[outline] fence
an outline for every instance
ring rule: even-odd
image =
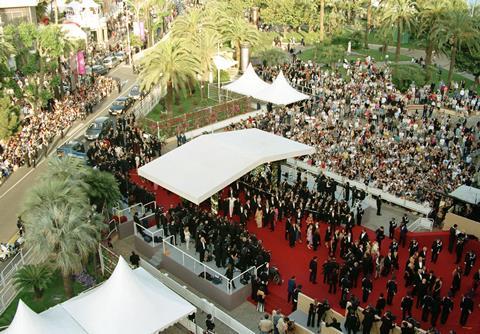
[[[139,223],[135,223],[134,226],[134,234],[138,236],[142,239],[149,243],[150,246],[155,247],[161,244],[164,237],[164,233],[163,229],[158,229],[155,231],[151,231],[150,229],[138,224]],[[153,214],[142,218],[143,219],[147,219],[154,215]]]
[[[156,107],[159,103],[162,97],[165,96],[165,92],[159,86],[155,86],[146,96],[138,101],[133,107],[131,112],[138,118],[144,117]]]
[[[432,231],[434,222],[433,219],[425,218],[419,218],[412,223],[408,227],[410,231],[427,231],[431,232]]]
[[[208,84],[207,89],[207,95],[209,99],[219,102],[226,102],[244,97],[243,95],[229,91],[221,87],[219,89],[218,84]],[[231,81],[227,82],[222,82],[221,85],[227,84]]]
[[[2,314],[17,295],[19,292],[15,286],[13,277],[18,270],[25,265],[31,263],[33,258],[33,254],[30,249],[25,251],[23,247],[10,261],[0,273],[0,314]]]
[[[157,209],[157,205],[156,201],[150,201],[152,202],[144,203],[138,203],[123,209],[115,208],[114,209],[115,214],[120,223],[120,217],[129,215],[133,217],[133,215],[137,212],[138,212],[140,216],[144,216],[148,210],[154,211]]]
[[[140,266],[166,286],[200,310],[208,314],[212,314],[212,316],[236,332],[242,334],[254,334],[254,332],[249,329],[226,313],[204,298],[200,297],[191,291],[187,289],[187,287],[170,278],[168,274],[161,272],[145,260],[141,259]],[[100,244],[99,247],[100,262],[102,267],[102,272],[112,273],[115,266],[118,261],[118,255],[104,246]]]
[[[174,136],[178,133],[183,133],[209,125],[227,119],[252,111],[249,97],[242,97],[213,106],[208,107],[174,117],[168,117],[168,115],[163,115],[159,121],[154,121],[146,118],[143,120],[144,124],[144,129],[151,134],[159,136],[162,135],[168,138]]]

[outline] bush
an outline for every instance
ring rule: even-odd
[[[413,82],[417,86],[421,86],[425,84],[425,78],[423,69],[420,68],[414,65],[393,65],[392,68],[393,73],[392,80],[396,87],[402,91],[404,91],[408,89]]]

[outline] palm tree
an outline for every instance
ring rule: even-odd
[[[100,216],[91,211],[86,194],[82,188],[77,188],[67,180],[61,180],[53,178],[48,178],[36,185],[27,196],[24,205],[24,215],[25,226],[29,232],[26,236],[26,242],[30,245],[33,256],[37,264],[49,265],[53,270],[59,270],[62,274],[64,285],[65,295],[69,298],[73,295],[72,282],[72,275],[79,272],[83,269],[83,263],[88,257],[90,253],[96,249],[103,226]]]
[[[446,24],[435,32],[436,38],[442,38],[446,45],[450,45],[450,63],[447,83],[450,87],[455,66],[455,63],[457,52],[460,48],[466,48],[473,52],[477,52],[480,48],[480,27],[477,18],[470,16],[466,7],[460,8],[456,7],[448,11],[446,19]]]
[[[367,49],[369,48],[368,41],[369,33],[371,25],[372,11],[372,0],[366,0],[367,2],[367,9],[366,20],[365,33],[364,48]]]
[[[121,195],[118,183],[114,176],[110,173],[91,168],[89,168],[85,177],[84,180],[88,187],[87,195],[88,195],[91,204],[96,206],[99,213],[104,209],[108,211],[116,205],[121,198]]]
[[[422,0],[418,2],[419,6],[419,27],[418,31],[420,35],[423,35],[426,41],[425,54],[425,62],[426,68],[425,75],[425,79],[427,83],[430,81],[431,75],[432,56],[434,51],[439,51],[443,48],[444,41],[441,35],[434,33],[446,25],[447,15],[448,11],[452,9],[450,6],[450,0],[438,0],[434,1],[426,0]]]
[[[214,30],[207,30],[207,31],[199,35],[193,40],[193,44],[195,48],[199,63],[198,72],[201,81],[204,83],[208,81],[210,76],[213,71],[213,57],[218,54],[220,46],[221,38],[219,34]],[[202,99],[203,97],[203,88],[200,89]]]
[[[203,33],[207,30],[213,30],[215,27],[210,17],[206,15],[206,11],[200,8],[193,8],[184,14],[179,16],[174,22],[171,31],[173,37],[180,38],[187,38],[196,39]]]
[[[194,50],[187,39],[171,38],[156,45],[141,61],[141,71],[140,75],[142,87],[148,90],[154,85],[158,85],[167,92],[167,111],[172,114],[173,112],[173,94],[186,87],[195,76],[195,74],[199,67],[198,57],[190,50]]]
[[[397,30],[397,37],[396,46],[395,61],[398,62],[400,58],[401,40],[402,32],[408,30],[412,27],[417,13],[417,9],[413,0],[387,0],[385,4],[384,12],[382,20],[384,25],[390,26],[395,25]]]
[[[33,265],[29,264],[20,268],[14,275],[14,284],[18,290],[33,290],[35,298],[39,300],[43,297],[44,290],[47,288],[52,279],[53,273],[47,266],[43,265]]]
[[[325,0],[320,0],[320,7],[319,22],[320,20],[319,36],[320,42],[323,42],[324,40],[324,29],[325,11]]]
[[[0,64],[2,64],[6,66],[8,66],[8,61],[13,53],[14,53],[14,48],[12,44],[7,41],[3,40],[5,39],[0,39]]]
[[[235,46],[236,54],[236,59],[238,63],[238,66],[240,66],[240,51],[242,43],[247,43],[251,46],[255,46],[259,40],[259,33],[255,27],[247,22],[241,17],[236,17],[230,19],[228,24],[224,28],[223,33],[227,41],[230,41],[231,45]]]

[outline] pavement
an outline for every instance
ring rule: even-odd
[[[22,211],[22,204],[28,190],[39,180],[40,180],[47,169],[46,159],[41,159],[35,168],[21,167],[10,176],[0,187],[0,242],[8,242],[17,232],[16,223],[17,217]],[[108,76],[119,78],[123,84],[123,88],[121,94],[115,92],[109,95],[100,105],[95,108],[93,113],[84,120],[77,120],[71,127],[62,140],[56,138],[54,142],[49,148],[48,155],[55,154],[57,147],[62,145],[66,142],[82,136],[84,132],[93,119],[99,116],[108,115],[108,109],[112,102],[120,95],[126,94],[137,81],[137,75],[134,74],[130,66],[125,65],[122,63],[108,73]]]

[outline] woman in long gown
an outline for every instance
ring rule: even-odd
[[[258,228],[262,228],[263,224],[263,212],[261,207],[259,206],[258,206],[256,211],[255,216],[256,223]]]

